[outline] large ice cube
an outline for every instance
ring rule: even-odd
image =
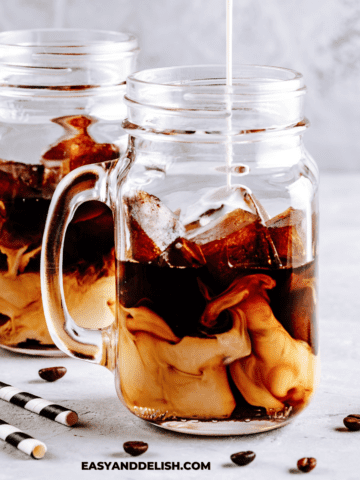
[[[266,228],[258,220],[251,223],[222,239],[213,241],[201,246],[210,270],[224,278],[229,275],[234,268],[267,268],[278,265],[278,261],[274,253],[273,247]]]
[[[236,273],[236,268],[267,268],[281,265],[276,249],[268,229],[265,225],[262,216],[250,212],[239,208],[212,222],[211,227],[197,235],[192,235],[192,241],[200,245],[210,271],[215,277],[226,284],[228,280],[231,281]]]
[[[192,239],[196,236],[210,234],[219,222],[222,223],[225,216],[230,215],[235,211],[253,214],[257,217],[259,216],[257,209],[253,207],[255,203],[250,200],[251,192],[245,187],[241,185],[234,185],[230,188],[225,186],[215,189],[209,189],[201,192],[201,196],[197,201],[183,211],[181,218],[186,227],[187,234],[185,238]]]
[[[291,207],[265,223],[268,228],[270,233],[270,234],[280,258],[283,265],[299,266],[305,263],[306,256],[306,252],[304,247],[305,243],[305,233],[303,230],[303,225],[304,213],[300,210],[296,210]]]
[[[132,258],[140,262],[149,262],[153,260],[166,250],[167,247],[177,239],[184,236],[185,229],[175,214],[169,209],[155,196],[142,191],[136,191],[133,195],[125,198],[125,204],[128,214],[128,226],[130,234],[132,253]]]
[[[219,278],[231,277],[234,267],[257,268],[265,268],[282,265],[275,245],[266,224],[269,220],[269,216],[262,204],[248,188],[235,184],[231,189],[223,188],[217,190],[206,196],[207,203],[203,198],[202,203],[207,204],[220,205],[201,214],[197,221],[186,224],[186,237],[201,246],[210,270]]]
[[[193,229],[194,225],[189,225],[185,226],[187,233],[187,238],[190,238],[198,244],[203,245],[216,240],[220,240],[239,230],[249,224],[257,220],[257,215],[239,208],[219,218],[212,218],[212,222],[206,225],[207,226],[206,230],[201,231]],[[206,218],[214,217],[214,211],[211,216],[207,211]],[[199,224],[201,221],[200,217]]]

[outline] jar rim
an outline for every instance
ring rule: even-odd
[[[124,85],[128,74],[134,71],[135,61],[139,51],[137,38],[133,34],[100,30],[59,28],[61,29],[36,29],[8,31],[0,33],[0,96],[30,96],[44,97],[56,95],[56,91],[63,96],[90,94],[98,95],[100,89],[113,87],[115,90]]]
[[[75,28],[43,28],[39,29],[11,30],[0,33],[0,61],[3,55],[9,56],[10,50],[17,52],[21,50],[27,51],[31,49],[34,53],[49,54],[60,54],[87,55],[102,53],[120,53],[136,51],[138,48],[138,42],[136,36],[130,33],[125,32],[121,32]]]
[[[160,134],[161,138],[169,137],[173,141],[182,141],[185,135],[189,141],[223,141],[227,142],[246,137],[268,134],[285,134],[288,130],[295,134],[302,132],[306,127],[303,110],[305,89],[303,76],[296,71],[284,68],[253,65],[237,65],[233,67],[233,79],[231,87],[226,84],[226,65],[200,65],[198,66],[183,66],[144,70],[130,75],[127,80],[127,92],[124,98],[128,109],[128,114],[125,128],[131,135]]]
[[[270,94],[305,91],[305,87],[302,74],[294,70],[280,67],[261,65],[244,65],[233,65],[233,83],[230,87],[226,85],[226,65],[198,65],[178,66],[148,69],[131,74],[128,78],[128,92],[136,88],[146,87],[147,92],[151,89],[174,90],[187,89],[193,91],[201,90],[222,93],[227,93],[233,95]]]

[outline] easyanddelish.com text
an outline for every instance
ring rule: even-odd
[[[120,462],[81,462],[81,470],[211,470],[211,462],[203,463],[205,462],[185,462],[183,463],[166,461],[168,462],[136,462],[132,461]]]

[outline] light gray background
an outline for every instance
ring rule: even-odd
[[[322,170],[360,170],[360,0],[234,0],[234,63],[252,63],[281,66],[296,69],[304,74],[308,89],[306,113],[312,124],[305,138],[307,146]],[[105,29],[134,32],[139,38],[142,52],[139,61],[139,68],[176,65],[225,62],[225,0],[0,0],[0,30],[58,26]]]
[[[294,68],[304,73],[308,89],[306,113],[313,125],[306,135],[306,144],[323,170],[334,170],[335,174],[323,173],[321,190],[320,323],[322,353],[322,375],[320,388],[309,408],[289,427],[263,435],[239,438],[193,438],[163,432],[126,413],[116,397],[111,374],[104,369],[67,358],[59,360],[20,357],[0,352],[2,380],[76,409],[82,420],[78,427],[71,429],[55,424],[9,404],[0,405],[1,413],[26,431],[45,441],[50,451],[42,461],[36,462],[4,442],[0,442],[0,478],[5,480],[51,478],[55,480],[72,479],[120,478],[139,480],[143,478],[266,479],[291,479],[296,460],[302,456],[316,456],[319,465],[310,476],[325,480],[359,480],[358,445],[360,432],[349,433],[342,426],[342,417],[360,410],[360,351],[358,345],[358,315],[360,303],[358,274],[360,225],[358,216],[360,172],[339,175],[338,170],[359,170],[360,132],[360,0],[235,0],[235,22],[234,56],[236,62],[268,64]],[[94,28],[131,31],[139,37],[142,50],[139,68],[180,64],[223,63],[225,58],[225,0],[0,0],[0,30],[56,26]],[[119,475],[80,471],[80,461],[94,460],[117,461],[126,459],[121,445],[130,438],[151,441],[151,447],[141,460],[212,460],[212,472],[170,473],[144,472]],[[64,363],[70,371],[59,384],[41,384],[37,377],[37,369]],[[257,460],[244,471],[228,466],[230,452],[251,449],[257,453]],[[93,398],[94,392],[101,401],[102,410]],[[116,418],[109,412],[120,412]]]

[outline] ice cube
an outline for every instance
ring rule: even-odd
[[[206,264],[206,261],[202,252],[201,247],[194,243],[183,238],[178,238],[171,244],[167,248],[156,261],[159,266],[186,267],[198,268]]]
[[[241,209],[237,209],[216,219],[211,224],[207,224],[207,229],[202,233],[197,233],[195,236],[187,235],[187,238],[190,238],[199,245],[203,245],[226,237],[239,230],[249,224],[257,220],[256,215],[247,211]],[[189,226],[186,226],[186,230],[189,231]]]
[[[128,212],[128,225],[130,234],[132,249],[132,258],[140,262],[150,262],[160,255],[171,244],[177,239],[184,236],[185,229],[175,214],[169,209],[155,196],[142,191],[136,191],[132,196],[126,197],[124,201]]]
[[[236,273],[235,268],[267,268],[275,266],[281,266],[280,260],[268,229],[265,225],[262,217],[265,215],[264,209],[261,215],[238,208],[211,223],[212,228],[208,228],[205,232],[192,236],[192,241],[200,245],[210,271],[215,277],[222,281],[231,281]],[[258,210],[258,203],[256,207]]]
[[[196,220],[186,225],[185,224],[185,228],[189,239],[191,236],[191,232],[196,229],[195,235],[199,235],[200,233],[198,229],[203,227],[207,225],[212,221],[213,221],[220,217],[221,218],[224,214],[223,210],[225,205],[221,205],[219,208],[213,208],[208,210],[200,215],[198,220]]]
[[[240,185],[234,185],[231,189],[221,188],[204,197],[202,201],[206,203],[204,199],[206,197],[207,202],[215,205],[221,201],[221,205],[217,208],[210,209],[199,217],[198,221],[194,221],[186,225],[186,238],[191,240],[202,246],[202,250],[212,272],[226,277],[234,267],[257,267],[282,266],[276,247],[265,223],[269,220],[269,215],[250,189]]]
[[[130,233],[130,238],[132,253],[132,259],[142,263],[154,261],[161,253],[161,250],[155,243],[144,231],[136,220],[131,216],[129,216],[128,221],[128,226]]]
[[[217,276],[224,279],[235,274],[231,272],[236,268],[267,268],[278,265],[277,259],[274,255],[267,228],[262,225],[258,219],[244,226],[238,230],[222,239],[210,242],[202,246],[202,250],[207,262],[210,271]]]
[[[303,232],[302,226],[304,215],[302,211],[293,209],[292,207],[289,208],[265,223],[268,228],[270,233],[270,234],[280,258],[283,265],[299,266],[305,263],[306,253],[304,246],[305,238],[305,232]]]
[[[253,214],[258,218],[258,214],[253,203],[249,201],[249,195],[250,191],[242,185],[234,185],[230,188],[226,187],[222,187],[215,189],[209,189],[202,192],[200,198],[183,212],[181,217],[183,222],[186,226],[187,233],[186,238],[191,239],[207,232],[211,233],[216,224],[223,221],[223,218],[236,210]]]

